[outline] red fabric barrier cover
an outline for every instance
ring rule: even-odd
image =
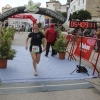
[[[94,46],[96,41],[97,40],[91,39],[93,38],[88,38],[82,37],[82,58],[88,60],[89,60]],[[78,41],[78,43],[74,53],[75,55],[80,56],[80,52],[81,40],[81,36]]]

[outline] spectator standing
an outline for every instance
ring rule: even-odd
[[[56,32],[54,25],[55,27],[54,23],[51,23],[50,26],[50,28],[47,28],[45,34],[46,39],[47,39],[46,52],[45,56],[48,57],[49,49],[51,45],[52,47],[52,52],[51,56],[54,56],[55,54],[55,50],[53,48],[55,42],[57,37],[57,30]]]

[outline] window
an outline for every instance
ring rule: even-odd
[[[71,11],[72,12],[73,12],[72,8]]]
[[[74,4],[73,9],[74,12],[76,9]]]
[[[78,6],[80,6],[80,0],[78,0]]]
[[[83,0],[83,4],[84,4],[84,0]]]
[[[48,5],[47,6],[48,8]]]

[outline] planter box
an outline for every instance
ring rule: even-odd
[[[8,68],[7,67],[7,59],[3,60],[0,60],[0,69]]]
[[[59,53],[59,59],[65,59],[65,54],[67,53],[63,52],[61,53]]]

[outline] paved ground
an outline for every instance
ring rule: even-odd
[[[86,79],[86,81],[90,82],[95,88],[87,89],[83,89],[67,90],[61,91],[45,92],[31,93],[17,94],[1,95],[0,96],[0,100],[100,100],[100,78],[94,78],[92,79]],[[25,45],[25,38],[26,38],[28,33],[16,33],[14,39],[12,43],[12,45],[21,45],[21,46]],[[89,63],[85,62],[87,61],[82,60],[82,64],[83,64],[89,67],[89,68],[93,69],[93,66]],[[99,61],[97,66],[99,70],[100,67],[100,63]],[[78,56],[76,59],[79,60]],[[98,60],[100,61],[100,59]]]

